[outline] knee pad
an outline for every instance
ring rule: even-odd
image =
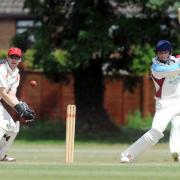
[[[144,137],[147,142],[152,145],[155,145],[163,136],[164,138],[164,134],[161,132],[155,129],[151,129],[146,133],[145,132]]]

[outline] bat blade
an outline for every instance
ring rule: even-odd
[[[178,8],[178,19],[180,25],[180,8]]]

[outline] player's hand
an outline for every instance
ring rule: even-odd
[[[24,102],[20,101],[20,103],[14,106],[14,108],[19,115],[27,121],[34,121],[34,118],[35,120],[36,115],[34,111],[35,110],[33,110]]]

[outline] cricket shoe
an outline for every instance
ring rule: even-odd
[[[12,157],[8,157],[6,154],[3,159],[0,160],[0,161],[5,162],[12,162],[16,161],[16,159]]]
[[[121,155],[121,159],[120,162],[123,163],[129,163],[130,161],[130,157],[127,155]]]
[[[173,154],[172,152],[172,157],[175,162],[180,162],[180,153],[174,152]]]

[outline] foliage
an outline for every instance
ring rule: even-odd
[[[7,56],[7,50],[0,50],[0,59],[5,59]]]
[[[73,66],[71,61],[69,61],[70,57],[70,54],[68,53],[69,52],[61,49],[55,49],[52,53],[54,61],[56,61],[57,64],[59,68],[59,71],[66,72],[68,72],[72,70]]]
[[[55,50],[51,52],[52,53],[48,55],[52,57],[52,61],[57,64],[57,67],[55,68],[59,68],[61,71],[65,71],[68,72],[68,68],[71,69],[71,65],[69,60],[69,53],[67,51],[60,49],[55,49]],[[35,49],[31,48],[31,49],[26,50],[24,54],[23,55],[23,59],[24,65],[25,65],[27,69],[35,69],[42,70],[42,67],[38,64],[36,64],[34,63],[35,59],[34,60]]]
[[[164,5],[167,1],[168,4],[168,1],[164,0],[158,0],[160,1],[153,0],[149,0],[146,5],[148,7],[149,7],[154,10],[158,10],[162,5],[163,7],[163,3]]]
[[[153,48],[157,40],[162,39],[167,39],[172,41],[174,45],[174,49],[180,49],[178,42],[180,38],[178,31],[178,24],[177,19],[170,18],[170,10],[177,4],[175,0],[159,0],[158,2],[153,0],[140,0],[136,1],[132,0],[117,0],[113,1],[99,0],[67,0],[63,1],[55,0],[25,0],[25,7],[29,8],[32,15],[43,24],[33,31],[35,41],[32,48],[35,50],[33,64],[34,68],[40,68],[51,78],[56,81],[60,81],[63,73],[71,71],[74,75],[75,95],[75,102],[79,110],[78,115],[78,119],[81,123],[79,127],[86,129],[96,130],[104,124],[109,127],[107,122],[108,116],[103,107],[104,89],[102,69],[106,66],[111,67],[108,69],[118,72],[125,69],[128,73],[139,74],[148,73],[150,61],[153,55]],[[119,56],[111,56],[116,50]],[[26,37],[24,36],[25,40],[21,39],[19,43],[26,42]],[[84,117],[89,113],[93,116]]]
[[[59,139],[64,140],[65,138],[65,125],[61,122],[63,121],[59,121],[53,122],[52,121],[45,119],[47,120],[42,119],[28,125],[24,125],[21,127],[21,131],[18,136],[17,138],[19,139],[30,140],[61,140]]]
[[[34,69],[33,60],[34,62],[34,50],[32,49],[28,49],[23,55],[23,62],[26,68],[29,69]]]
[[[177,28],[178,24],[176,19],[170,19],[169,13],[175,11],[179,4],[176,0],[161,0],[157,1],[153,0],[142,1],[126,0],[121,1],[116,0],[116,6],[125,9],[132,6],[137,7],[137,12],[133,14],[128,10],[125,15],[115,9],[108,1],[103,0],[91,1],[93,0],[79,1],[75,0],[61,1],[54,0],[34,1],[26,0],[25,7],[30,8],[30,13],[34,15],[37,19],[37,20],[42,22],[42,25],[36,28],[33,32],[28,31],[17,35],[14,39],[14,43],[26,50],[28,46],[28,37],[32,32],[34,35],[36,40],[33,46],[35,58],[33,62],[35,68],[40,68],[53,77],[59,76],[59,73],[73,71],[82,66],[86,67],[90,65],[90,59],[95,58],[107,63],[111,66],[116,67],[115,69],[118,73],[121,68],[132,73],[139,74],[145,73],[149,70],[148,68],[149,62],[153,55],[153,48],[156,41],[162,38],[173,40],[174,47],[176,52],[180,51],[180,48],[178,42],[180,38],[177,32]],[[122,57],[114,61],[109,61],[109,54],[118,48],[121,49]],[[63,51],[67,52],[68,56],[62,53],[61,58],[65,60],[58,60],[53,54],[58,50],[59,51]],[[142,55],[144,51],[146,55]]]
[[[152,116],[150,115],[144,118],[142,118],[142,116],[139,110],[136,111],[132,113],[128,114],[127,120],[127,124],[126,124],[128,128],[139,129],[149,129],[151,127],[152,121]]]
[[[26,51],[31,45],[30,40],[29,42],[30,32],[29,31],[25,31],[25,32],[19,34],[19,33],[15,35],[12,39],[12,44],[15,44],[16,45],[24,51]]]
[[[152,62],[152,58],[154,55],[154,48],[149,45],[150,44],[145,44],[144,47],[139,46],[135,47],[134,52],[134,58],[133,58],[131,70],[137,74],[142,74],[146,72],[148,72],[149,69]]]
[[[21,130],[17,137],[18,140],[33,141],[46,141],[50,140],[57,141],[64,141],[65,139],[66,130],[65,125],[62,120],[53,122],[51,120],[45,119],[39,119],[39,120],[31,124],[27,125],[21,125]],[[111,130],[103,131],[103,127],[97,128],[94,124],[94,131],[90,130],[84,130],[77,128],[77,124],[76,124],[75,139],[80,142],[85,142],[110,143],[124,142],[124,143],[135,140],[134,139],[134,138],[138,138],[143,132],[144,134],[144,130],[140,129],[130,128],[132,127],[117,127],[116,130],[112,131]],[[78,120],[76,123],[79,123]]]

